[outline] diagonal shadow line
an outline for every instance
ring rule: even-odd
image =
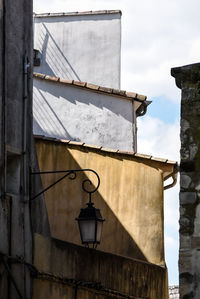
[[[61,126],[65,132],[66,133],[66,137],[69,137],[69,134],[65,127],[63,125],[58,116],[55,112],[54,110],[50,105],[44,96],[41,92],[42,91],[38,90],[39,93],[49,108],[55,117],[58,121]]]
[[[81,81],[80,77],[78,75],[75,70],[74,70],[72,66],[65,56],[64,55],[62,51],[60,49],[55,40],[44,23],[42,23],[42,24],[46,30],[46,31],[51,38],[55,45],[57,49],[66,62],[69,66],[76,77],[79,81]]]
[[[59,188],[60,192],[56,187],[46,193],[45,198],[51,230],[51,235],[61,240],[77,244],[80,244],[78,229],[73,225],[74,213],[75,211],[76,217],[80,211],[80,203],[85,204],[87,201],[87,194],[82,193],[81,185],[80,183],[86,179],[90,179],[86,173],[81,173],[80,177],[74,182],[74,186],[65,182],[60,183]],[[105,251],[114,253],[145,261],[148,261],[142,250],[126,229],[123,224],[108,205],[98,190],[95,196],[95,203],[101,209],[102,213],[107,211],[107,223],[110,223],[106,230],[103,230],[104,236],[98,249]],[[50,145],[46,145],[42,150],[37,147],[38,159],[41,171],[48,169],[52,169],[52,162],[53,160],[54,167],[53,168],[59,170],[61,166],[65,165],[68,170],[69,166],[75,169],[81,169],[81,166],[68,151],[66,155],[66,147],[61,146],[52,156],[52,150]],[[121,242],[126,245],[119,250],[115,251],[112,245],[108,242],[117,224],[118,230],[118,236],[114,237],[115,241],[121,238]],[[67,198],[71,191],[73,194],[73,211],[70,207],[70,201],[66,200],[63,194],[68,194]],[[49,183],[48,178],[44,176],[42,179],[43,187],[46,186],[47,182]],[[58,177],[52,175],[52,180]],[[92,182],[92,187],[97,187]],[[54,159],[44,158],[48,156]],[[68,208],[68,213],[64,210]],[[82,196],[79,197],[81,191]],[[67,214],[67,221],[65,218]],[[59,157],[59,160],[55,157]]]
[[[53,133],[56,129],[56,131],[59,135],[60,129],[60,128],[55,121],[51,115],[47,112],[46,107],[44,108],[41,102],[41,98],[36,95],[34,91],[34,99],[33,106],[34,116],[34,120],[41,124],[40,118],[42,118],[42,128],[48,127],[47,128],[51,131],[52,135]],[[51,124],[54,123],[54,127],[48,125]],[[45,132],[47,131],[43,131],[45,136]],[[43,116],[45,115],[46,117],[44,118]],[[54,128],[54,131],[51,130]],[[40,109],[37,108],[40,107]]]

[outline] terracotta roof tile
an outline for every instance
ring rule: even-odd
[[[137,97],[136,98],[142,101],[144,101],[148,98],[147,97],[143,95],[137,94]]]
[[[122,92],[118,89],[113,89],[112,92],[113,94],[120,95],[120,92]]]
[[[99,86],[94,84],[88,83],[86,83],[86,87],[90,89],[97,90],[99,90]]]
[[[151,157],[151,160],[161,162],[167,163],[168,159],[159,158],[153,157]]]
[[[116,149],[112,149],[103,147],[102,146],[101,151],[108,152],[115,152],[115,153],[119,151]]]
[[[102,91],[108,93],[112,93],[113,89],[111,88],[110,88],[99,86],[99,91]]]
[[[53,17],[73,16],[82,15],[94,15],[111,14],[122,14],[121,10],[100,10],[96,11],[88,11],[78,12],[56,13],[45,13],[37,14],[35,13],[33,14],[35,18]]]
[[[137,94],[133,92],[126,92],[126,96],[132,98],[137,98]]]
[[[124,90],[120,90],[120,95],[122,96],[126,96],[126,91]]]
[[[77,81],[73,81],[73,84],[77,86],[80,86],[85,87],[86,86],[86,82]]]
[[[73,84],[73,80],[61,78],[59,78],[59,82],[65,84]]]
[[[34,77],[38,78],[45,79],[46,75],[44,74],[38,73],[34,73]]]
[[[102,146],[93,145],[89,144],[85,144],[82,146],[95,149],[100,149],[98,150],[102,149]]]
[[[68,144],[72,145],[76,145],[83,146],[84,144],[84,142],[74,141],[69,141]]]
[[[36,79],[40,79],[47,80],[53,82],[58,82],[62,84],[70,85],[79,87],[80,88],[89,89],[98,92],[104,93],[110,95],[114,95],[122,97],[132,101],[133,100],[142,103],[146,100],[147,97],[146,96],[137,94],[133,92],[127,92],[123,90],[119,90],[106,87],[104,87],[89,83],[85,82],[76,81],[52,76],[46,75],[39,73],[34,72],[33,75]]]
[[[150,155],[140,154],[136,153],[135,156],[139,158],[145,158],[150,159],[153,157]]]
[[[167,163],[170,164],[174,164],[174,161],[172,160],[167,160]]]
[[[44,79],[53,81],[58,82],[60,78],[53,76],[46,75],[44,78]]]
[[[60,142],[68,144],[69,142],[70,144],[70,140],[60,139]]]
[[[120,154],[131,155],[135,156],[135,152],[131,151],[118,150],[119,155]]]
[[[102,151],[106,152],[115,153],[123,155],[130,155],[136,158],[145,159],[163,163],[167,164],[171,164],[177,166],[177,162],[166,159],[158,158],[148,155],[140,154],[130,151],[122,151],[115,149],[104,148],[100,146],[86,144],[83,142],[72,141],[68,140],[52,138],[50,137],[46,137],[43,135],[34,135],[34,138],[44,140],[56,142],[65,143],[70,144],[68,145],[82,146],[86,148],[89,148],[97,150],[101,152]]]

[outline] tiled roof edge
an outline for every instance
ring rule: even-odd
[[[122,14],[121,10],[100,10],[96,11],[89,11],[77,12],[55,13],[38,13],[40,14],[34,13],[33,16],[37,18],[50,17],[68,16],[72,16],[89,15],[94,15],[111,14]]]
[[[138,158],[150,160],[162,163],[169,164],[176,166],[177,164],[177,162],[176,161],[172,161],[167,159],[157,158],[150,155],[136,153],[132,151],[124,151],[115,149],[107,148],[106,148],[99,146],[87,144],[83,142],[72,141],[72,140],[59,139],[51,137],[47,137],[43,135],[34,135],[34,138],[43,140],[56,142],[61,143],[69,144],[70,145],[81,146],[85,148],[89,148],[97,150],[103,152],[115,153],[119,154],[132,156]]]
[[[111,88],[104,87],[97,85],[85,82],[83,82],[57,77],[47,75],[35,72],[33,74],[34,78],[46,80],[53,82],[58,82],[62,84],[70,85],[83,88],[94,91],[95,92],[106,93],[104,94],[118,96],[124,98],[128,100],[134,100],[142,103],[143,102],[147,99],[147,97],[143,95],[138,94],[133,92],[123,91],[125,90],[119,90]]]

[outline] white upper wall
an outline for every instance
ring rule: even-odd
[[[34,31],[34,48],[40,51],[39,57],[41,58],[41,63],[39,67],[35,67],[35,71],[49,75],[54,76],[93,83],[99,85],[120,89],[120,74],[121,52],[121,11],[104,11],[102,12],[79,13],[57,14],[35,15],[34,20],[35,24]]]
[[[33,99],[33,112],[34,120],[33,124],[34,134],[63,139],[68,139],[115,149],[133,151],[134,149],[134,124],[135,122],[134,101],[112,95],[107,95],[103,93],[98,93],[88,89],[84,89],[69,85],[34,78]]]

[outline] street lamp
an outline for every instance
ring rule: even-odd
[[[95,174],[98,180],[98,183],[96,188],[92,190],[87,189],[86,186],[88,183],[92,186],[92,182],[88,179],[84,180],[82,184],[82,188],[85,192],[89,194],[89,201],[86,208],[81,209],[79,216],[76,220],[78,221],[79,228],[82,244],[83,244],[89,247],[91,243],[95,249],[99,243],[100,245],[101,236],[102,232],[103,222],[106,221],[102,217],[99,209],[95,208],[93,203],[91,199],[92,194],[98,190],[100,183],[100,179],[98,174],[94,170],[90,169],[79,169],[77,170],[65,170],[53,171],[35,172],[31,172],[31,175],[35,175],[39,174],[41,175],[45,174],[62,173],[66,173],[62,177],[31,198],[31,200],[38,198],[42,194],[48,190],[62,180],[67,177],[72,180],[76,179],[77,173],[82,172],[91,172]]]
[[[91,244],[93,245],[93,248],[96,248],[99,243],[100,245],[101,236],[102,232],[103,222],[106,220],[102,218],[102,217],[99,209],[94,208],[94,204],[91,200],[91,197],[92,193],[96,192],[99,186],[100,182],[99,176],[98,178],[98,182],[99,182],[98,186],[94,190],[90,191],[85,188],[85,183],[89,181],[91,185],[91,181],[87,180],[84,181],[82,185],[83,190],[89,194],[89,202],[87,203],[87,207],[83,209],[81,209],[79,216],[79,217],[75,219],[78,221],[79,229],[81,237],[82,243],[88,246]]]

